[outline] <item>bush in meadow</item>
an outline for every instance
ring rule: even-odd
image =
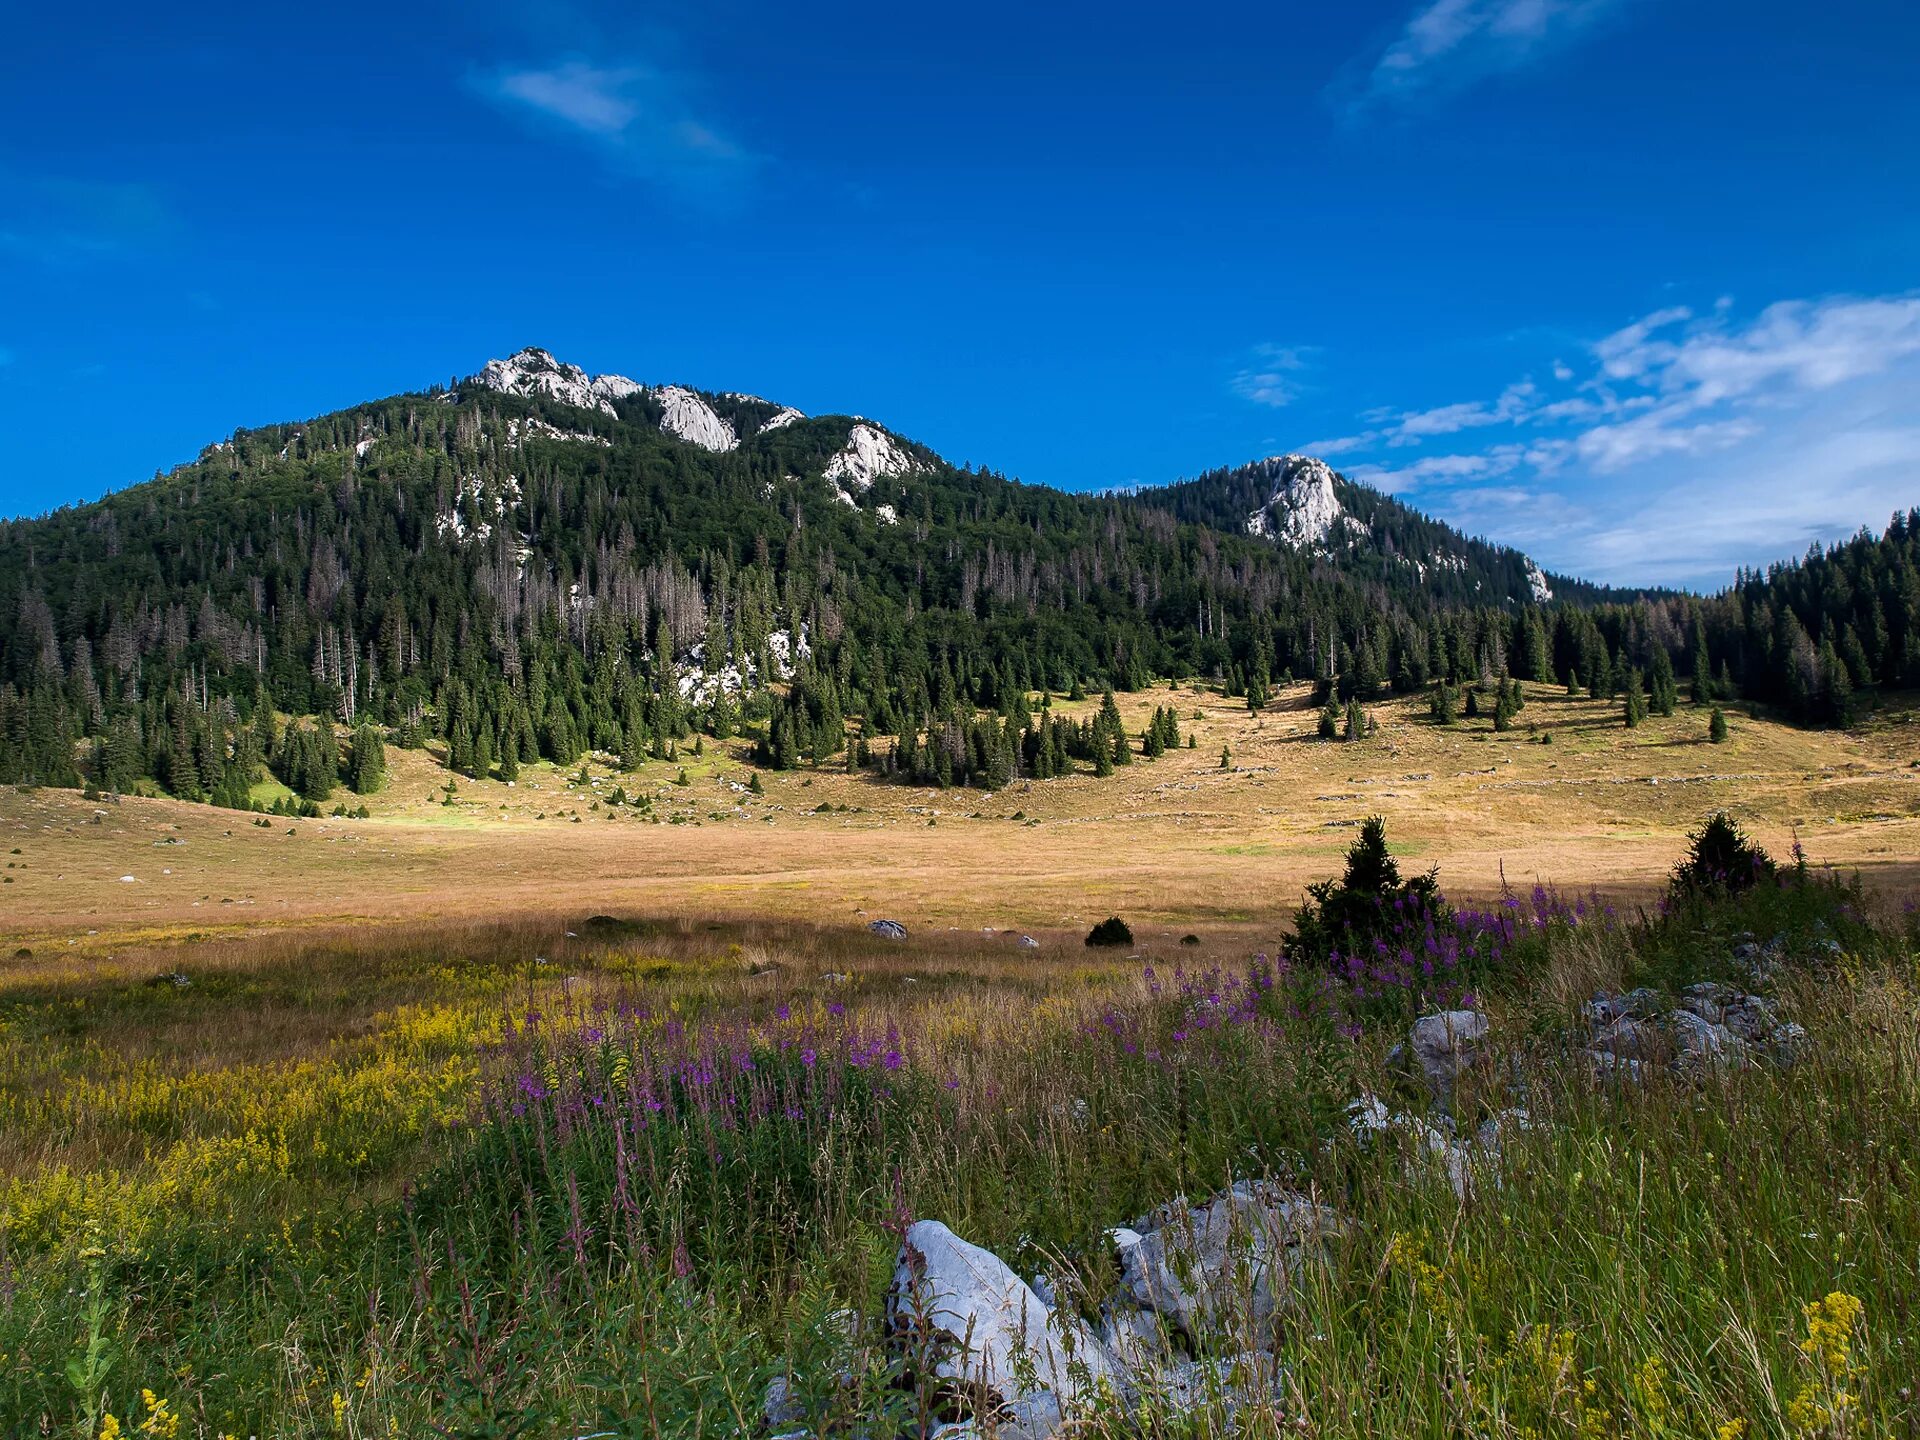
[[[1689,837],[1688,855],[1672,873],[1671,886],[1675,893],[1708,891],[1729,894],[1741,892],[1774,875],[1777,867],[1771,857],[1751,840],[1726,811],[1717,812]]]

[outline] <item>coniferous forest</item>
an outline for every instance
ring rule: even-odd
[[[719,454],[661,430],[658,394],[642,390],[598,411],[468,383],[232,436],[191,463],[93,503],[0,524],[0,781],[129,789],[148,781],[174,795],[242,807],[267,769],[306,805],[380,785],[384,746],[443,742],[451,770],[512,779],[522,764],[602,752],[629,763],[670,755],[688,737],[750,735],[760,764],[855,766],[918,783],[984,785],[1108,768],[1180,743],[1176,717],[1129,736],[1109,709],[1079,725],[1051,714],[1050,697],[1143,689],[1164,676],[1208,678],[1257,708],[1278,682],[1313,679],[1321,704],[1473,684],[1500,695],[1512,677],[1638,702],[1640,677],[1655,677],[1654,704],[1756,701],[1805,724],[1846,725],[1882,690],[1920,685],[1920,512],[1705,596],[1611,591],[1554,576],[1554,601],[1537,602],[1523,555],[1465,537],[1387,497],[1341,479],[1339,541],[1297,548],[1246,533],[1236,520],[1265,499],[1235,470],[1128,496],[1073,495],[950,464],[908,444],[909,468],[856,490],[825,479],[854,422],[840,416],[769,423],[776,407],[741,396],[702,396],[744,438]]]

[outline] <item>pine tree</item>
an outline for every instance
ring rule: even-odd
[[[1223,745],[1220,756],[1219,766],[1222,770],[1231,768],[1231,762],[1230,751],[1228,747]]]
[[[1331,740],[1338,737],[1341,721],[1341,710],[1336,701],[1329,700],[1319,714],[1317,729],[1318,737],[1324,740]]]
[[[1710,743],[1719,744],[1725,743],[1728,738],[1728,724],[1723,709],[1717,705],[1711,710],[1709,733]]]
[[[348,784],[355,794],[365,795],[374,793],[381,787],[385,777],[384,741],[380,731],[373,724],[362,721],[352,732],[348,765]]]
[[[1650,680],[1650,710],[1654,715],[1671,716],[1676,709],[1678,698],[1677,684],[1671,657],[1662,644],[1655,649]]]

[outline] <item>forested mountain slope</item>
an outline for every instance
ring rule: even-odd
[[[444,735],[455,769],[504,774],[539,756],[569,764],[586,747],[638,758],[698,729],[724,736],[750,725],[769,764],[819,763],[841,753],[920,780],[997,780],[1035,765],[1028,692],[1140,687],[1157,675],[1211,675],[1254,700],[1280,675],[1314,676],[1346,696],[1503,674],[1617,683],[1656,655],[1814,715],[1840,715],[1862,685],[1914,683],[1920,661],[1920,599],[1913,524],[1742,584],[1711,602],[1669,595],[1584,607],[1596,592],[1327,474],[1338,515],[1306,544],[1277,492],[1315,463],[1296,456],[1135,497],[1072,495],[954,466],[870,420],[804,415],[765,399],[593,376],[528,349],[450,389],[393,397],[303,423],[239,431],[185,466],[90,504],[0,525],[0,779],[127,787],[149,776],[173,793],[241,803],[264,762],[300,791],[324,790],[341,765],[334,725],[360,728],[353,751]]]

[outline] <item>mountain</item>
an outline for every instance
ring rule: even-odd
[[[1205,677],[1258,706],[1270,685],[1295,676],[1344,699],[1506,674],[1616,690],[1637,667],[1703,671],[1703,694],[1743,690],[1813,718],[1844,718],[1855,692],[1920,676],[1920,596],[1911,526],[1714,597],[1621,595],[1542,573],[1519,553],[1468,538],[1303,456],[1285,456],[1131,496],[1076,495],[959,467],[870,418],[812,415],[754,396],[595,375],[528,348],[456,384],[372,402],[303,422],[236,431],[188,464],[89,504],[0,524],[0,780],[144,786],[243,805],[274,791],[262,766],[311,800],[339,772],[335,725],[355,730],[354,749],[435,741],[454,770],[506,776],[536,758],[570,764],[587,748],[638,762],[693,734],[752,734],[765,764],[848,762],[934,784],[1046,775],[1098,748],[1087,734],[1039,733],[1029,695],[1143,686],[1164,675]]]
[[[1222,530],[1240,530],[1278,545],[1320,553],[1346,570],[1390,582],[1396,567],[1407,570],[1432,595],[1449,603],[1547,604],[1557,597],[1585,604],[1633,598],[1641,592],[1616,592],[1563,575],[1550,575],[1519,551],[1470,537],[1379,492],[1347,479],[1318,458],[1290,453],[1203,474],[1193,480],[1131,492],[1136,503],[1166,510],[1182,520]]]

